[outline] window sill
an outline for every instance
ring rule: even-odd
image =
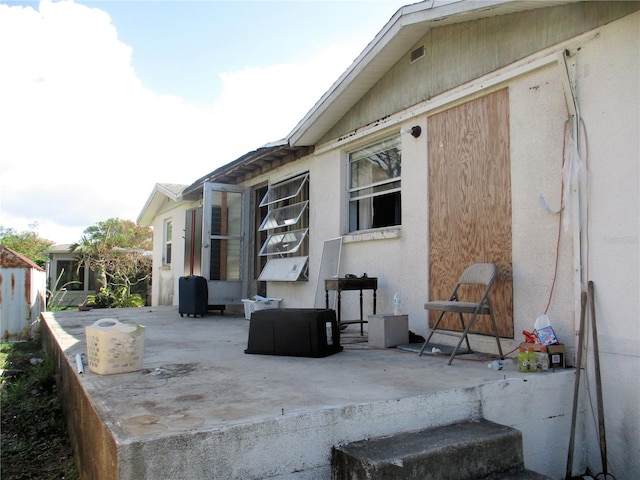
[[[397,226],[389,227],[382,229],[369,230],[349,233],[343,236],[343,243],[348,243],[364,241],[379,240],[384,240],[396,238],[400,238],[401,234],[401,227]]]

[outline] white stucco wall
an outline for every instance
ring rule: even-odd
[[[509,87],[510,94],[511,171],[512,179],[514,295],[515,339],[504,341],[504,352],[511,351],[522,340],[522,329],[532,330],[536,317],[545,311],[553,279],[559,217],[544,209],[538,197],[541,193],[552,208],[558,208],[562,181],[562,146],[567,115],[558,64],[554,64],[495,86],[499,88]],[[378,312],[391,312],[393,295],[397,291],[401,292],[403,309],[409,316],[410,330],[423,335],[427,333],[424,302],[428,300],[428,238],[427,143],[428,115],[423,114],[375,135],[401,133],[403,162],[402,179],[402,227],[383,230],[380,234],[344,235],[340,273],[366,274],[379,277]],[[316,287],[318,266],[324,240],[343,234],[346,211],[345,179],[347,151],[372,142],[372,138],[366,137],[356,142],[321,154],[277,172],[283,178],[301,169],[303,164],[311,171],[311,238],[310,283],[304,284],[269,283],[268,295],[284,298],[287,306],[299,307],[312,305]],[[574,338],[573,330],[574,312],[570,299],[573,293],[572,262],[572,237],[570,232],[562,232],[559,271],[553,298],[548,312],[558,333],[569,348],[573,348]],[[343,309],[344,318],[357,318],[357,292],[344,292]],[[490,337],[478,336],[473,342],[479,350],[493,351],[496,343]],[[423,134],[417,139],[406,132],[414,125],[422,126]],[[371,303],[371,292],[365,292],[365,315]]]
[[[561,77],[562,64],[554,63],[544,68],[518,78],[509,83],[511,151],[514,311],[514,332],[518,342],[523,340],[522,330],[533,331],[536,317],[545,313],[553,285],[553,294],[547,311],[557,336],[570,352],[569,358],[573,358],[575,313],[572,300],[574,280],[572,258],[573,230],[561,227],[561,215],[550,212],[543,206],[542,197],[551,211],[558,212],[561,207],[563,172],[563,145],[565,133],[565,124],[569,117],[566,107]],[[556,254],[558,257],[557,279],[554,284]]]
[[[171,208],[164,211],[154,218],[153,225],[153,256],[152,289],[152,305],[178,305],[178,279],[184,273],[185,255],[184,233],[185,227],[185,214],[188,207],[187,203],[180,203]],[[170,219],[172,223],[172,261],[170,266],[163,265],[164,237],[165,222]]]
[[[424,216],[427,194],[424,185],[426,178],[426,134],[417,139],[406,133],[402,133],[403,166],[403,225],[398,228],[389,228],[375,234],[347,235],[343,237],[340,274],[352,273],[359,276],[366,272],[369,277],[378,277],[377,305],[378,313],[393,312],[392,302],[395,291],[400,291],[404,311],[415,313],[409,317],[417,323],[409,327],[415,332],[421,325],[417,312],[422,316],[428,281],[427,271],[428,251],[426,244],[428,222]],[[345,149],[327,152],[284,167],[271,176],[271,183],[308,169],[310,174],[310,281],[295,284],[276,282],[268,283],[268,296],[284,298],[282,306],[291,307],[308,307],[314,305],[323,241],[344,235],[346,219],[346,186],[347,154]],[[344,292],[342,306],[343,318],[358,318],[358,292]],[[364,291],[365,316],[371,313],[372,291]],[[368,138],[358,143],[348,145],[349,151],[372,140]],[[410,121],[408,127],[418,124],[425,126],[425,118]],[[415,210],[409,204],[413,198],[420,199],[420,203]],[[401,132],[399,127],[384,133],[382,137]],[[421,158],[419,162],[407,161],[412,158]]]
[[[640,209],[639,191],[640,179],[640,13],[635,13],[602,29],[574,56],[578,102],[584,123],[588,145],[584,155],[590,174],[588,229],[588,279],[593,281],[601,373],[602,377],[609,472],[619,479],[637,478],[640,471],[640,364],[639,354],[640,330],[638,315],[640,304],[640,261],[639,257]],[[594,428],[594,415],[586,415],[587,431],[587,456],[594,473],[601,472],[598,436]],[[592,346],[593,341],[589,334],[587,359],[591,409],[596,414],[596,401]]]

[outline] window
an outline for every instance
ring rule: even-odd
[[[309,174],[303,174],[270,186],[260,203],[260,207],[268,207],[268,211],[258,230],[268,232],[267,236],[258,255],[269,258],[267,263],[258,280],[284,281],[294,281],[306,278],[306,270],[308,254],[309,196]]]
[[[242,251],[242,216],[243,194],[239,192],[219,190],[213,190],[211,194],[211,206],[209,222],[210,233],[209,254],[209,280],[216,281],[241,281]]]
[[[67,290],[80,291],[84,290],[84,285],[85,269],[83,266],[79,266],[77,261],[71,260],[57,260],[56,275],[57,284],[56,285],[56,290],[65,289]]]
[[[400,137],[393,137],[349,154],[349,232],[397,225],[401,225],[401,158]]]
[[[172,260],[172,220],[166,220],[164,227],[164,252],[163,265],[170,265]]]

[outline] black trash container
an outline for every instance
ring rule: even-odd
[[[248,346],[244,353],[313,357],[324,357],[342,351],[340,344],[340,333],[338,329],[335,311],[331,309],[267,309],[257,311],[252,314],[250,322]]]

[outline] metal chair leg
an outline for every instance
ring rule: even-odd
[[[441,313],[433,327],[428,337],[425,341],[419,353],[419,357],[422,356],[423,352],[432,336],[433,336],[434,332],[437,328],[441,320],[446,312],[441,312]]]

